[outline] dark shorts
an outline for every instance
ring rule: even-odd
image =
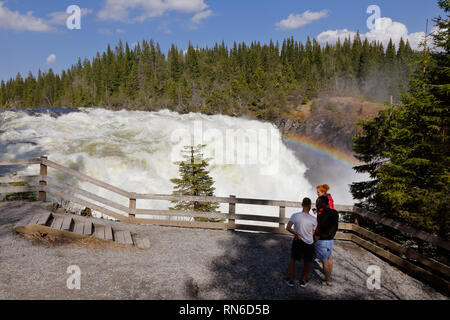
[[[303,259],[306,262],[311,262],[313,261],[314,251],[314,244],[307,244],[301,240],[294,238],[291,249],[291,257],[295,260],[299,260]]]

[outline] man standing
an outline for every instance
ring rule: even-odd
[[[334,240],[333,240],[338,229],[338,225],[339,215],[337,211],[328,207],[329,199],[326,195],[318,197],[316,203],[317,211],[317,227],[314,235],[315,247],[315,258],[316,258],[322,261],[323,271],[326,279],[322,281],[322,284],[332,286],[331,276],[333,264],[332,253]]]
[[[309,273],[314,254],[314,240],[313,236],[317,225],[317,219],[313,216],[309,214],[311,207],[311,200],[308,198],[303,198],[302,205],[303,209],[302,212],[294,213],[291,217],[286,227],[286,230],[295,236],[292,243],[291,253],[291,257],[289,265],[289,279],[287,283],[290,287],[294,287],[294,279],[295,261],[303,258],[304,262],[304,267],[300,282],[300,287],[306,287],[308,284],[307,277]]]

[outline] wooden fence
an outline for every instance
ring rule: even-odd
[[[127,223],[146,224],[194,228],[205,228],[229,230],[243,230],[285,234],[289,234],[284,227],[290,219],[284,216],[287,207],[301,208],[301,202],[291,201],[241,198],[231,195],[227,197],[189,196],[161,194],[146,194],[129,192],[48,160],[46,156],[40,158],[5,160],[0,160],[0,166],[10,166],[40,164],[40,170],[39,175],[27,176],[14,176],[0,177],[0,184],[8,184],[0,187],[0,193],[38,192],[40,201],[46,201],[47,194],[88,207],[105,215]],[[424,256],[413,249],[408,248],[359,226],[356,219],[355,223],[339,223],[339,230],[334,239],[351,241],[393,263],[417,278],[430,284],[448,294],[450,293],[450,269],[447,265]],[[353,206],[335,205],[337,211],[354,213],[356,217],[360,216],[395,229],[406,235],[426,241],[446,250],[450,250],[449,242],[440,238],[391,219],[375,215]],[[138,200],[190,201],[228,203],[228,213],[214,212],[205,212],[170,210],[137,209]],[[125,206],[69,184],[46,174],[49,167],[79,180],[85,181],[126,198],[129,205]],[[269,216],[254,214],[241,214],[236,212],[236,204],[272,206],[278,207],[278,216]],[[187,221],[164,219],[152,219],[141,217],[144,215],[175,217],[191,217],[194,221]],[[236,223],[237,220],[247,222],[270,222],[279,226],[266,226],[241,223]],[[212,218],[221,219],[225,222],[210,222],[200,221],[194,218]],[[36,183],[35,185],[13,186],[14,182]],[[79,197],[90,198],[90,201]],[[100,204],[94,204],[92,200]]]

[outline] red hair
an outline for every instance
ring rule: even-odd
[[[322,184],[324,185],[320,185],[316,187],[318,191],[319,190],[321,192],[325,193],[331,188],[326,184]]]

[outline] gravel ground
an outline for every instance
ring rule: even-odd
[[[116,248],[89,248],[71,245],[50,246],[30,240],[12,231],[13,225],[40,204],[39,202],[16,202],[0,203],[0,299],[449,299],[434,289],[407,275],[355,244],[344,241],[336,241],[334,253],[334,287],[325,287],[320,284],[321,268],[316,262],[307,288],[288,288],[284,281],[287,275],[291,238],[283,235],[153,226],[140,226],[116,223],[118,228],[126,229],[149,237],[152,246],[148,250]],[[381,290],[369,290],[366,285],[367,277],[366,270],[369,265],[378,265],[381,270]],[[81,270],[81,289],[68,290],[66,283],[69,276],[66,272],[69,265],[78,265]],[[297,276],[301,271],[301,265],[297,264]]]

